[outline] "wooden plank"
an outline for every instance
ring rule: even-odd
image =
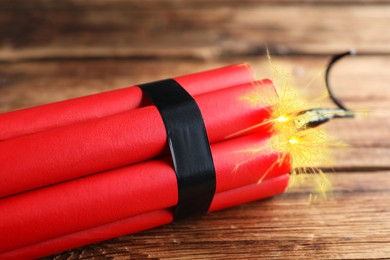
[[[164,9],[195,8],[207,8],[224,5],[225,6],[234,6],[251,5],[255,6],[259,4],[272,5],[323,5],[362,5],[385,4],[390,3],[390,0],[347,0],[343,1],[335,0],[243,0],[239,1],[231,0],[216,0],[212,1],[208,0],[188,0],[184,1],[180,0],[166,0],[162,1],[156,0],[145,0],[141,1],[135,0],[113,0],[109,1],[101,0],[79,0],[57,1],[38,0],[33,2],[26,0],[19,0],[17,6],[13,0],[3,0],[1,4],[2,8],[9,10],[24,9],[35,7],[37,9],[43,8],[41,9],[49,8],[54,10],[65,9],[72,7],[88,8],[92,9],[107,8],[115,9],[134,8],[144,9],[146,8],[151,9],[155,8]]]
[[[390,6],[384,2],[375,2],[369,5],[361,5],[359,1],[335,7],[335,2],[324,2],[319,6],[312,4],[292,5],[283,3],[266,4],[262,2],[246,1],[239,4],[230,1],[226,4],[222,1],[215,3],[204,1],[200,4],[194,2],[186,3],[178,1],[169,1],[166,5],[157,0],[142,5],[134,1],[95,2],[89,1],[41,1],[33,5],[25,4],[0,3],[0,61],[27,60],[32,59],[129,57],[156,58],[177,57],[207,59],[240,55],[254,55],[265,52],[265,43],[276,54],[327,54],[354,47],[363,53],[390,54],[389,40]]]
[[[225,65],[245,61],[241,59],[231,59],[211,62],[166,60],[162,61],[150,61],[140,60],[136,61],[118,60],[43,62],[30,62],[10,64],[0,64],[0,111],[3,112],[25,107],[37,105],[103,91],[134,84],[213,68]],[[334,164],[335,170],[340,168],[345,170],[368,169],[374,170],[381,169],[388,169],[390,165],[390,119],[388,115],[390,108],[390,93],[389,89],[390,75],[386,72],[390,64],[390,59],[379,57],[370,57],[363,56],[346,59],[336,66],[331,79],[337,94],[354,110],[369,109],[368,115],[360,115],[355,119],[339,120],[329,123],[330,133],[351,146],[347,149],[343,149],[335,154]],[[304,86],[314,77],[318,77],[317,81],[307,88],[308,93],[320,93],[323,89],[319,75],[326,63],[326,59],[321,57],[289,57],[274,59],[274,64],[290,73],[297,86]],[[265,57],[256,59],[247,59],[254,67],[260,77],[266,77],[272,75]],[[357,128],[359,131],[350,131]]]
[[[260,259],[387,259],[390,255],[390,208],[388,204],[390,197],[390,171],[366,174],[365,172],[352,174],[348,173],[338,173],[333,176],[334,190],[332,197],[320,202],[310,203],[309,198],[310,189],[306,188],[292,190],[283,195],[268,200],[255,202],[194,219],[188,220],[132,235],[125,236],[105,242],[77,249],[57,255],[54,259],[85,259],[95,257],[106,257],[115,259]]]

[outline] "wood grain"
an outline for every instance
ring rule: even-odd
[[[46,259],[371,259],[390,259],[390,84],[390,28],[390,0],[241,0],[187,0],[115,0],[21,1],[1,0],[0,8],[0,113],[164,78],[200,71],[234,63],[247,62],[254,66],[259,78],[270,77],[277,80],[263,54],[267,43],[273,57],[273,64],[291,74],[291,82],[315,99],[323,94],[322,74],[330,54],[356,47],[361,56],[348,58],[337,64],[330,79],[337,96],[350,108],[358,112],[357,118],[350,120],[334,120],[327,127],[330,133],[351,146],[345,150],[335,151],[334,169],[324,169],[330,172],[334,190],[326,200],[309,201],[315,176],[308,176],[309,182],[303,187],[295,188],[280,196],[135,234],[68,251]]]
[[[0,1],[0,61],[8,61],[36,59],[103,58],[112,57],[125,58],[187,58],[208,59],[241,55],[264,54],[266,43],[274,54],[328,54],[355,47],[362,53],[370,54],[374,53],[389,54],[390,48],[388,43],[390,39],[390,6],[387,1],[374,1],[365,6],[361,1],[352,1],[336,6],[335,1],[323,1],[319,4],[309,1],[298,3],[263,1],[204,1],[200,3],[193,1],[187,3],[180,1],[150,1],[146,2],[132,1],[72,1],[38,1],[33,4],[26,1],[17,4],[13,1]]]

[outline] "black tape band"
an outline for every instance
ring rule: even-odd
[[[175,220],[207,212],[215,193],[216,183],[215,170],[209,143],[203,119],[199,108],[192,96],[173,79],[168,79],[160,81],[139,85],[142,90],[151,100],[158,109],[165,125],[169,145],[177,178],[178,186],[178,204],[175,210]]]

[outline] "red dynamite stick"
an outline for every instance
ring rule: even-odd
[[[156,106],[148,106],[106,117],[79,123],[0,142],[0,159],[1,165],[0,186],[0,197],[6,196],[60,182],[143,161],[160,155],[166,147],[166,134],[164,125]],[[195,98],[202,113],[207,131],[210,144],[223,140],[228,136],[239,131],[255,125],[269,117],[268,107],[255,106],[239,99],[260,86],[254,82],[237,86],[200,95]],[[262,88],[273,88],[272,81],[267,80],[260,82]]]
[[[0,259],[34,259],[47,256],[74,248],[86,245],[91,244],[121,236],[145,230],[170,223],[173,219],[173,213],[171,208],[153,211],[117,221],[104,225],[70,234],[52,239],[39,243],[0,254]],[[222,209],[273,196],[283,193],[288,183],[289,174],[285,174],[273,178],[264,180],[260,185],[253,184],[217,194],[212,203],[209,212]]]
[[[172,207],[176,205],[178,200],[176,177],[168,156],[164,159],[153,160],[95,175],[14,196],[0,200],[0,229],[2,233],[0,240],[0,252],[4,252],[98,226],[148,212]],[[217,185],[216,190],[217,194],[252,184],[257,184],[263,177],[270,178],[284,174],[290,171],[290,166],[287,161],[277,165],[278,155],[265,149],[260,153],[242,152],[255,148],[264,147],[264,143],[268,140],[270,134],[263,132],[243,137],[211,145],[215,165]],[[228,207],[231,202],[227,200],[220,203],[225,203],[224,207]]]
[[[76,123],[95,118],[103,117],[135,109],[142,106],[143,95],[141,89],[135,86],[106,92],[35,107],[2,114],[0,114],[0,141],[9,139],[62,126]],[[193,96],[250,82],[256,79],[249,65],[245,64],[239,64],[212,70],[174,78],[180,84]]]

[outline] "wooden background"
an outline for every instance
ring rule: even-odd
[[[343,60],[335,68],[332,79],[339,97],[351,108],[360,110],[365,109],[370,112],[353,120],[340,120],[328,124],[329,131],[351,145],[349,149],[338,152],[332,175],[334,190],[330,200],[309,204],[310,188],[294,189],[281,196],[244,205],[205,216],[65,252],[52,258],[59,259],[113,258],[118,259],[224,259],[390,259],[390,18],[390,0],[305,0],[301,1],[293,0],[191,0],[187,1],[171,0],[128,0],[11,1],[1,0],[0,5],[0,113],[26,107],[178,75],[199,71],[233,63],[247,62],[254,66],[260,77],[270,76],[270,71],[264,53],[266,45],[270,50],[275,64],[286,69],[298,85],[305,85],[323,69],[331,54],[355,47],[361,55]]]

